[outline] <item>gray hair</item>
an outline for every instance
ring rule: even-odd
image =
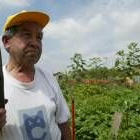
[[[6,30],[3,34],[3,36],[5,36],[9,38],[11,38],[16,34],[18,30],[18,26],[13,26],[7,29]]]

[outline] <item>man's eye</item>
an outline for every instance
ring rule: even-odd
[[[42,36],[37,36],[38,41],[39,40],[42,40]]]
[[[25,32],[24,31],[23,36],[25,36],[29,37],[31,34],[27,32]]]

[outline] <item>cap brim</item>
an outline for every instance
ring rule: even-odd
[[[5,30],[10,27],[15,25],[19,25],[24,22],[28,21],[29,22],[35,22],[43,28],[44,28],[47,23],[48,23],[50,18],[49,17],[47,14],[40,12],[31,12],[27,11],[29,12],[23,12],[18,14],[13,17],[12,17],[11,21],[7,25],[5,29]]]

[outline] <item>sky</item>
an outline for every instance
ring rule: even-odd
[[[21,10],[40,11],[47,13],[50,17],[50,21],[48,25],[43,30],[44,34],[43,43],[43,51],[42,56],[38,64],[43,67],[54,72],[62,71],[66,71],[68,66],[72,63],[70,59],[76,53],[82,54],[83,58],[88,61],[89,59],[94,57],[107,58],[106,63],[107,66],[113,66],[115,59],[117,50],[118,51],[126,48],[131,42],[135,42],[139,43],[140,37],[140,0],[0,0],[0,32],[2,37],[2,28],[4,24],[7,17],[8,16]],[[3,64],[7,62],[8,57],[6,52],[3,48],[2,42],[0,42],[3,60]]]

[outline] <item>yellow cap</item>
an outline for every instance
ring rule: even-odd
[[[19,25],[24,22],[26,21],[31,22],[35,22],[43,28],[44,28],[47,23],[48,23],[50,18],[49,17],[48,15],[42,12],[32,11],[24,11],[26,10],[22,11],[18,13],[12,15],[8,17],[5,23],[3,28],[3,32],[5,32],[7,28],[8,28],[15,25]]]

